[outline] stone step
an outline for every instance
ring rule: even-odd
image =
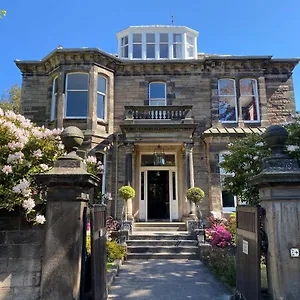
[[[186,224],[183,222],[137,222],[139,223],[135,223],[134,226],[133,231],[156,231],[160,232],[167,231],[185,231],[186,229]]]
[[[127,259],[183,259],[198,260],[199,258],[198,254],[190,252],[176,253],[166,253],[160,252],[162,253],[128,253],[127,255]]]
[[[198,247],[194,246],[128,246],[127,249],[127,253],[197,253],[197,251]]]
[[[127,240],[127,245],[130,246],[145,246],[143,247],[150,246],[195,246],[197,245],[197,241],[195,240],[168,240],[158,239],[156,240],[152,239],[148,239],[146,240]]]
[[[193,236],[192,236],[187,232],[134,232],[133,234],[129,235],[129,240],[170,240],[174,241],[187,240],[195,240]]]

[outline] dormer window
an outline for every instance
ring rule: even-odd
[[[160,58],[168,58],[169,56],[169,41],[168,34],[166,33],[161,33],[160,35],[160,39],[159,50]]]
[[[173,57],[176,58],[182,58],[182,35],[180,34],[173,34]]]
[[[142,57],[142,35],[140,34],[133,34],[133,58],[136,59],[141,59]]]
[[[121,41],[121,56],[124,58],[128,58],[128,36],[126,36],[122,38]]]
[[[197,40],[198,32],[195,31],[187,27],[181,26],[165,26],[155,25],[153,26],[132,26],[124,30],[117,34],[118,40],[118,49],[119,57],[124,59],[149,60],[172,59],[197,59]]]
[[[66,109],[65,111],[66,117],[79,118],[87,118],[88,104],[88,82],[89,76],[85,73],[71,73],[67,74],[66,81]]]
[[[149,58],[155,58],[155,34],[153,33],[148,33],[150,34],[146,34],[146,57]]]

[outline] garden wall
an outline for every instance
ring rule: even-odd
[[[45,233],[43,226],[32,225],[27,222],[22,214],[21,210],[17,209],[11,213],[6,210],[0,210],[0,300],[32,300],[39,299],[41,275],[43,249]]]

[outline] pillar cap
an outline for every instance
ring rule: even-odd
[[[275,156],[285,156],[283,153],[284,148],[286,144],[288,138],[288,134],[287,130],[283,127],[279,125],[272,125],[268,127],[263,135],[263,138],[267,145],[272,151],[272,155]]]
[[[67,155],[63,156],[62,159],[70,159],[81,160],[81,159],[76,153],[76,152],[81,145],[82,145],[84,137],[83,133],[78,127],[74,126],[68,126],[61,134],[61,139],[67,152]]]

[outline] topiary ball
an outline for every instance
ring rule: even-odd
[[[189,189],[188,189],[186,193],[186,196],[188,200],[194,202],[196,204],[198,203],[204,198],[205,194],[203,190],[198,187],[193,187]]]
[[[119,194],[121,198],[122,198],[126,201],[131,198],[135,197],[135,190],[130,186],[122,186],[119,190]]]

